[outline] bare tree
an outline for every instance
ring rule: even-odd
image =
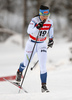
[[[26,18],[26,14],[27,10],[26,12],[27,8],[26,10],[27,6],[27,0],[24,0],[24,13],[23,11],[24,15],[23,13],[24,18],[23,27],[22,40],[22,46],[24,49],[25,44],[24,46],[25,33],[25,27],[27,22]]]

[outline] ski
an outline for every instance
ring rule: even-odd
[[[7,81],[12,84],[23,90],[25,93],[28,93],[26,90],[17,83],[15,82],[13,82],[4,78],[2,78],[6,81]]]

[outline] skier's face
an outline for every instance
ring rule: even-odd
[[[43,20],[47,20],[48,16],[40,16],[40,18],[43,22]]]

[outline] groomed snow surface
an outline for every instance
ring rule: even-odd
[[[5,81],[0,81],[0,100],[72,100],[72,64],[69,60],[69,59],[71,56],[71,54],[69,48],[72,47],[72,42],[68,42],[67,38],[58,38],[54,39],[55,42],[53,48],[49,48],[48,50],[47,67],[48,76],[47,79],[47,86],[50,91],[49,93],[41,93],[40,75],[40,73],[39,64],[37,64],[35,68],[34,68],[32,72],[30,69],[38,59],[36,54],[33,59],[29,66],[26,76],[24,81],[23,86],[29,93],[25,93],[21,90],[19,94],[18,92],[19,90],[20,89],[10,83]],[[24,49],[22,49],[21,44],[21,36],[19,35],[15,35],[11,37],[4,43],[0,43],[0,77],[4,76],[8,76],[15,75],[19,65],[19,63],[23,61],[24,53]],[[27,41],[27,40],[28,39],[24,40]]]

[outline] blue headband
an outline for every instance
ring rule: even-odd
[[[44,16],[48,16],[49,14],[49,9],[45,10],[41,10],[40,8],[39,13],[39,15]]]

